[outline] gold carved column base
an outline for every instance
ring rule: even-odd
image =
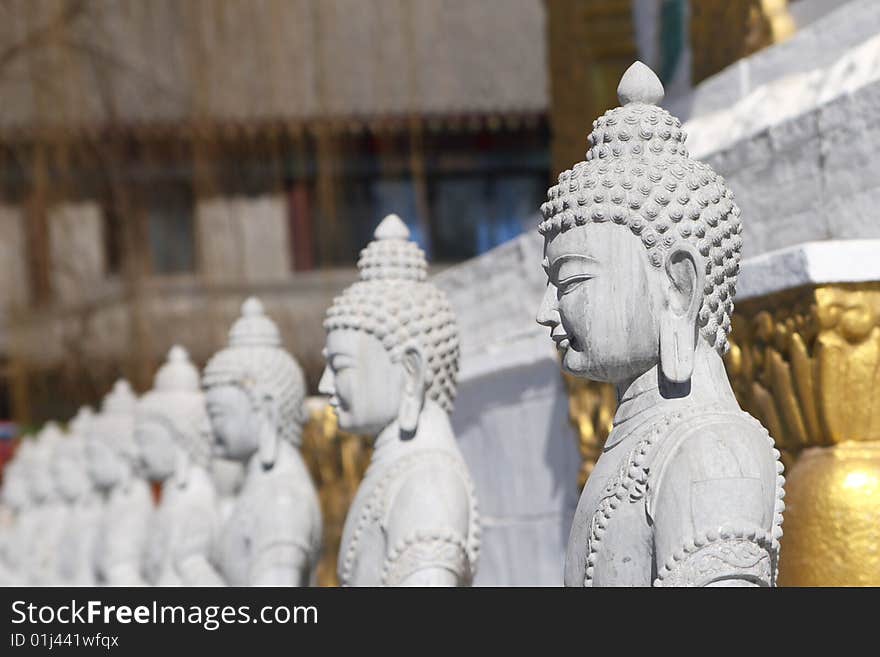
[[[779,584],[790,586],[837,586],[880,585],[880,282],[799,288],[738,304],[731,336],[731,350],[726,360],[730,379],[742,407],[759,419],[775,438],[786,462],[786,493]]]
[[[323,519],[323,551],[317,574],[317,585],[322,586],[338,586],[337,563],[340,542],[347,512],[369,462],[371,450],[366,439],[338,430],[336,415],[330,406],[325,406],[312,413],[303,433],[302,453],[319,494]]]
[[[804,450],[787,479],[787,508],[784,517],[781,564],[778,582],[780,586],[880,586],[880,442],[846,442],[830,447],[817,447]]]
[[[578,490],[583,488],[600,454],[612,427],[613,419],[617,404],[615,388],[611,385],[589,381],[575,377],[563,372],[563,376],[569,399],[569,417],[577,432],[578,446],[581,459],[581,466],[578,477]]]

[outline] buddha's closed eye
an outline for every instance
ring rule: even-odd
[[[565,295],[573,291],[581,284],[593,278],[593,276],[589,274],[580,274],[578,275],[573,275],[559,281],[556,286],[560,297]]]

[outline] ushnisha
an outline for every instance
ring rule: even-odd
[[[151,490],[139,467],[139,451],[134,439],[134,415],[137,399],[127,381],[119,380],[104,399],[101,410],[93,420],[86,438],[86,451],[89,470],[92,480],[103,496],[103,512],[97,538],[95,564],[98,583],[110,586],[140,586],[146,583],[141,570],[144,550],[154,509]]]
[[[313,583],[321,549],[322,527],[319,499],[299,450],[305,415],[303,407],[306,389],[302,371],[292,356],[282,348],[279,330],[256,298],[248,298],[229,334],[229,345],[211,358],[204,371],[202,380],[218,456],[246,463],[245,478],[236,503],[221,532],[217,558],[226,581],[233,586],[273,585],[278,586],[305,586]]]
[[[213,544],[219,532],[219,506],[209,468],[212,446],[212,439],[198,371],[190,361],[186,349],[174,345],[156,375],[153,388],[138,401],[135,417],[135,433],[145,474],[150,480],[162,483],[161,497],[154,516],[146,549],[143,571],[148,582],[160,586],[216,586],[225,584],[211,560]]]
[[[707,165],[689,158],[680,121],[658,106],[663,96],[663,86],[651,70],[637,61],[624,75],[617,91],[622,104],[594,122],[587,159],[561,174],[541,209],[547,289],[538,312],[538,322],[550,328],[565,370],[576,376],[616,385],[619,401],[613,429],[582,494],[573,523],[565,565],[565,583],[572,586],[773,586],[776,578],[783,506],[782,466],[768,432],[737,405],[721,359],[726,350],[742,242],[740,212],[722,178]]]
[[[423,252],[409,238],[409,231],[397,215],[388,215],[375,231],[375,239],[362,252],[358,265],[361,278],[336,298],[323,323],[327,333],[325,356],[327,364],[319,386],[320,393],[328,395],[341,429],[375,439],[371,461],[347,516],[340,548],[338,575],[342,585],[388,586],[409,585],[435,586],[470,585],[475,572],[479,546],[479,523],[474,488],[448,418],[455,397],[459,346],[455,317],[444,293],[426,281],[427,265]]]

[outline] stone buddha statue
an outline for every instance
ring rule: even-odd
[[[551,330],[564,370],[576,376],[616,385],[619,404],[612,430],[580,498],[570,536],[565,565],[565,583],[571,586],[773,586],[776,578],[783,505],[782,466],[768,432],[737,405],[721,359],[727,347],[742,242],[740,212],[724,180],[704,164],[689,158],[680,121],[658,106],[664,94],[661,83],[650,69],[637,61],[624,75],[617,90],[622,106],[608,111],[594,123],[586,160],[561,174],[541,209],[543,218],[538,231],[544,236],[544,265],[549,282],[536,319]]]
[[[2,489],[0,489],[0,503],[2,503],[2,517],[0,517],[0,586],[25,586],[27,582],[24,572],[23,559],[30,544],[29,533],[34,524],[30,521],[31,498],[28,488],[23,455],[28,449],[30,441],[22,442],[16,453],[15,458],[4,467]]]
[[[139,454],[134,438],[134,415],[136,398],[127,381],[119,380],[103,401],[101,411],[94,419],[86,439],[86,450],[89,473],[95,485],[102,493],[104,499],[100,526],[96,542],[95,563],[98,583],[111,586],[136,586],[145,584],[141,569],[142,556],[154,508],[149,485],[138,468]]]
[[[237,460],[245,464],[244,480],[236,503],[223,527],[217,548],[221,571],[228,584],[235,586],[304,586],[312,584],[321,549],[322,521],[317,493],[299,450],[305,415],[303,408],[306,388],[302,371],[292,356],[282,348],[280,332],[256,298],[249,298],[242,306],[242,313],[230,329],[228,346],[214,355],[204,370],[202,382],[214,435],[216,456]]]
[[[135,416],[135,437],[144,471],[148,479],[162,483],[161,497],[153,518],[145,550],[143,571],[148,583],[160,586],[216,586],[225,584],[210,558],[219,529],[219,511],[217,497],[209,471],[212,443],[203,393],[200,387],[199,373],[182,347],[174,346],[156,375],[153,388],[138,401]]]
[[[59,442],[55,449],[51,464],[52,477],[63,502],[64,512],[57,558],[59,584],[67,586],[93,586],[97,583],[94,559],[95,548],[103,509],[102,501],[89,474],[85,448],[86,438],[90,431],[94,415],[89,407],[82,407],[69,424],[69,436]]]
[[[33,532],[29,538],[30,542],[25,553],[24,566],[30,586],[50,586],[58,584],[58,562],[61,534],[66,512],[66,508],[53,479],[51,464],[55,453],[63,439],[63,434],[56,422],[48,422],[38,433],[26,455],[27,482],[31,500],[30,518],[33,523]]]
[[[423,252],[409,238],[409,232],[399,217],[390,214],[381,222],[359,260],[360,278],[333,301],[324,323],[327,334],[325,357],[327,363],[318,390],[328,396],[342,430],[366,436],[374,442],[373,456],[346,518],[339,554],[338,573],[341,585],[390,586],[441,586],[470,585],[475,571],[479,547],[479,523],[474,488],[448,419],[456,392],[459,344],[455,316],[444,293],[426,281],[427,265]]]

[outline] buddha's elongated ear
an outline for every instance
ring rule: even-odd
[[[258,450],[261,464],[266,469],[272,468],[276,462],[278,447],[278,416],[277,405],[272,395],[266,391],[257,391],[255,397],[259,423]]]
[[[398,418],[401,432],[409,438],[415,433],[424,404],[426,391],[426,361],[421,346],[415,342],[409,342],[404,346],[402,360],[404,375],[404,381]]]
[[[705,261],[691,244],[682,241],[676,244],[667,254],[664,267],[665,273],[664,289],[666,293],[660,319],[660,364],[663,375],[669,380],[676,383],[688,382],[693,372],[697,335],[697,318],[703,298],[705,281]]]

